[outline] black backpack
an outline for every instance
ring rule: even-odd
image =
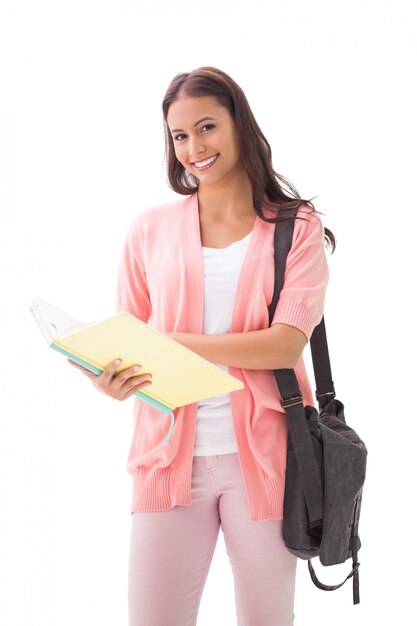
[[[316,587],[328,591],[337,589],[353,576],[353,604],[359,604],[359,572],[358,551],[361,546],[358,531],[363,486],[366,472],[367,452],[366,446],[354,430],[347,425],[344,414],[344,406],[336,397],[330,366],[330,362],[323,315],[321,322],[315,327],[310,340],[319,412],[312,406],[304,406],[294,369],[276,369],[274,373],[288,420],[289,435],[288,439],[282,534],[284,541],[290,552],[308,562],[310,575]],[[293,218],[276,223],[274,239],[275,263],[274,293],[269,309],[269,323],[271,324],[283,283],[287,255],[292,245],[294,222]],[[324,566],[343,563],[352,557],[352,570],[342,583],[333,586],[325,585],[318,580],[310,560],[317,556]],[[297,214],[295,209],[289,215]]]

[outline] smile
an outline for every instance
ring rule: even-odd
[[[220,154],[218,154],[211,157],[202,161],[194,162],[193,165],[199,170],[204,170],[209,168],[217,159],[219,155]]]

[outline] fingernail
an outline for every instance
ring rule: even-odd
[[[119,365],[121,364],[121,360],[119,359],[118,359],[113,363],[118,366]]]

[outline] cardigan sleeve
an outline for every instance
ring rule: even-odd
[[[324,227],[318,214],[299,209],[298,213],[303,219],[295,219],[292,247],[287,256],[286,266],[283,285],[271,325],[278,323],[283,323],[296,327],[302,331],[309,341],[315,327],[319,324],[323,316],[325,295],[329,277],[328,265],[325,250]]]
[[[144,238],[141,226],[141,216],[137,216],[133,221],[129,227],[120,259],[117,279],[115,303],[116,312],[122,311],[127,311],[141,320],[147,323],[151,314],[151,305],[143,255],[144,251]]]

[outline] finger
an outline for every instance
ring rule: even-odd
[[[117,362],[120,366],[121,359],[117,359],[105,370],[106,376],[102,376],[99,382],[100,387],[103,385],[109,390],[118,397],[124,385],[133,378],[135,383],[136,383],[138,376],[133,375],[138,373],[142,366],[136,364],[119,372],[117,375],[115,371],[118,367]]]
[[[143,367],[137,364],[136,364],[121,371],[115,376],[114,380],[118,386],[122,386],[128,381],[132,380],[133,384],[137,383],[138,379],[140,380],[142,375],[137,374]],[[142,374],[145,375],[145,373]]]
[[[147,386],[152,383],[152,378],[150,374],[142,374],[144,375],[134,377],[127,380],[121,388],[122,389],[128,389],[126,390],[141,388]]]
[[[121,389],[122,393],[125,389],[126,390],[122,397],[123,400],[127,399],[137,391],[144,389],[152,385],[151,381],[147,380],[142,380],[138,383],[130,381],[124,385]]]
[[[133,393],[134,392],[139,389],[147,386],[152,384],[152,375],[148,373],[143,374],[131,377],[126,380],[123,385],[121,385],[119,389],[120,393],[128,392],[129,394],[133,389]],[[116,382],[119,377],[115,379]]]
[[[106,380],[113,378],[114,375],[117,369],[120,365],[122,363],[121,359],[116,359],[108,365],[104,370],[101,375],[102,378]]]

